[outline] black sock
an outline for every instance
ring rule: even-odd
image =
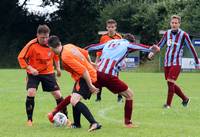
[[[81,126],[80,122],[81,116],[81,112],[77,109],[75,108],[77,107],[72,107],[73,111],[74,125],[79,126]]]
[[[78,102],[75,106],[75,110],[76,108],[79,112],[80,110],[80,114],[81,112],[87,120],[88,120],[90,124],[97,123],[94,118],[93,116],[86,105],[81,102]]]
[[[101,100],[101,96],[102,88],[100,88],[99,92],[97,94],[97,99],[100,100]]]
[[[31,97],[27,96],[26,101],[26,111],[28,120],[31,120],[32,121],[33,112],[35,103],[34,101],[34,97]]]
[[[122,98],[122,95],[118,94],[118,98]]]
[[[68,116],[67,107],[65,107],[61,110],[59,111],[63,113],[67,116],[68,119]],[[61,98],[57,99],[56,100],[57,105],[64,100],[62,96]]]

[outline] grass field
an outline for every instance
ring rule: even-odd
[[[26,121],[25,104],[24,104],[26,95],[25,86],[25,79],[26,73],[22,70],[12,70],[0,69],[0,75],[0,136],[3,137],[200,137],[200,111],[199,107],[200,101],[200,93],[199,89],[200,73],[182,73],[179,78],[178,83],[184,90],[186,94],[190,96],[191,100],[189,107],[187,108],[182,107],[180,99],[176,96],[174,97],[173,106],[171,109],[166,110],[162,108],[166,98],[167,87],[164,78],[163,73],[139,73],[129,72],[127,73],[123,72],[120,77],[127,82],[130,88],[134,90],[134,98],[135,104],[133,118],[134,122],[139,125],[139,128],[127,129],[123,127],[123,103],[117,103],[116,96],[112,94],[105,89],[103,90],[102,101],[97,103],[95,101],[95,97],[93,96],[90,101],[83,101],[89,106],[95,117],[103,126],[101,130],[90,133],[87,132],[89,124],[82,116],[82,129],[57,128],[52,126],[48,121],[46,116],[49,111],[55,107],[55,102],[53,98],[50,94],[42,92],[40,87],[35,100],[36,101],[34,113],[34,127],[27,127],[25,123]],[[68,74],[63,71],[63,75],[59,80],[63,95],[65,96],[71,93],[73,82]],[[71,111],[71,106],[69,106],[69,117],[72,118]]]

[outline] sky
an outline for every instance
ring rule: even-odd
[[[47,13],[51,13],[57,10],[56,6],[49,7],[51,6],[42,7],[38,6],[42,4],[42,0],[28,0],[27,2],[27,6],[25,7],[27,7],[29,12],[36,12]],[[23,4],[24,0],[19,0],[19,3],[20,5]]]

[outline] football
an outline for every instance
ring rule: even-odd
[[[66,126],[67,122],[68,119],[67,119],[66,115],[60,112],[58,112],[58,114],[57,112],[53,118],[54,124],[53,122],[54,126],[59,127]]]

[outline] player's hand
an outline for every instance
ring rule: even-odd
[[[39,74],[38,70],[29,65],[27,68],[31,73],[32,75],[37,76]]]
[[[158,46],[154,44],[151,48],[154,54],[155,53],[156,53],[160,51],[160,47],[158,47]]]
[[[93,85],[92,84],[89,88],[90,92],[95,93],[93,94],[97,94],[99,91],[100,90]]]
[[[154,53],[152,52],[151,51],[148,55],[148,59],[150,59],[150,60],[154,57]]]
[[[57,77],[60,77],[61,75],[61,69],[56,69],[57,73]]]

